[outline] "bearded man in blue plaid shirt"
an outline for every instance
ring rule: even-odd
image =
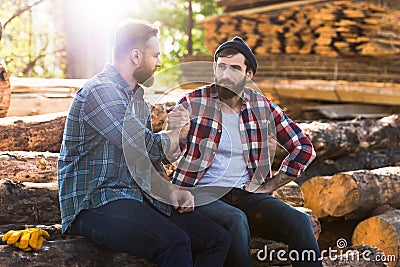
[[[165,173],[161,161],[168,155],[179,151],[179,140],[186,137],[188,126],[182,127],[188,118],[183,109],[178,107],[169,114],[167,129],[157,134],[152,132],[149,112],[143,98],[143,88],[139,85],[151,80],[156,69],[161,66],[159,45],[157,38],[157,30],[146,22],[133,20],[127,20],[117,29],[114,40],[113,63],[106,66],[103,71],[88,81],[77,93],[72,103],[66,122],[58,165],[59,197],[63,232],[81,235],[101,246],[117,251],[121,251],[144,258],[161,266],[222,266],[230,246],[230,236],[224,228],[206,217],[194,211],[194,198],[190,192],[173,188],[170,182],[162,183]],[[152,183],[155,172],[157,181]]]
[[[196,210],[215,221],[230,232],[232,243],[225,266],[233,266],[244,267],[252,265],[249,247],[250,233],[264,238],[280,241],[288,244],[291,257],[286,254],[286,258],[292,261],[292,266],[321,266],[320,253],[309,217],[271,195],[276,189],[300,176],[315,157],[315,152],[310,141],[294,121],[288,118],[281,108],[263,95],[246,86],[246,82],[251,80],[257,69],[257,62],[251,50],[239,36],[220,45],[214,54],[214,83],[199,88],[187,94],[178,102],[191,112],[190,130],[188,135],[181,145],[183,155],[177,162],[177,169],[172,180],[174,184],[187,188],[191,188],[196,200]],[[288,152],[277,173],[273,174],[271,168],[274,151],[273,139]]]

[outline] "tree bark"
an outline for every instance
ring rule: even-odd
[[[4,245],[0,245],[0,262],[6,266],[13,266],[17,267],[21,266],[63,266],[67,267],[72,266],[141,266],[156,266],[156,264],[147,261],[141,258],[120,252],[115,252],[102,248],[87,240],[77,236],[61,235],[60,225],[52,225],[48,226],[40,225],[30,225],[26,227],[36,227],[44,229],[50,233],[49,241],[44,242],[42,249],[36,253],[28,252],[24,252],[11,246]],[[250,250],[253,261],[253,266],[257,267],[268,266],[291,266],[290,262],[286,262],[279,260],[276,252],[273,256],[272,259],[268,258],[264,261],[259,260],[256,253],[264,253],[258,251],[265,249],[265,245],[268,251],[288,250],[288,246],[283,243],[251,236],[250,241]],[[17,229],[11,225],[11,229]]]
[[[22,117],[9,117],[0,119],[0,151],[40,151],[59,152],[63,134],[65,124],[66,114],[64,112],[59,113]]]
[[[330,176],[340,172],[360,170],[362,169],[367,170],[375,169],[390,166],[400,166],[400,147],[393,147],[395,148],[381,149],[371,149],[359,151],[352,153],[343,155],[339,157],[331,159],[318,158],[304,171],[303,175],[295,181],[301,185],[306,181],[316,176]]]
[[[319,204],[322,210],[334,217],[361,218],[368,215],[376,208],[385,204],[388,204],[394,207],[400,207],[400,167],[386,167],[373,170],[362,170],[339,173],[334,175],[328,180],[326,185],[322,188],[319,200]]]
[[[14,181],[25,182],[42,183],[57,182],[57,163],[59,155],[58,153],[34,152],[29,152],[15,151],[13,152],[0,152],[0,178],[5,179],[3,178],[9,179]]]
[[[64,267],[75,266],[79,267],[100,266],[156,266],[143,259],[120,252],[112,252],[102,248],[93,243],[81,238],[74,238],[76,239],[49,241],[44,243],[42,249],[37,252],[24,252],[11,246],[4,245],[0,247],[0,262],[5,266],[13,266],[17,267],[30,266],[57,266]]]
[[[5,179],[0,179],[0,224],[8,224],[17,222],[21,224],[60,223],[60,214],[58,198],[58,187],[57,183],[25,183],[15,182]]]
[[[376,216],[371,217],[359,223],[356,227],[353,234],[352,239],[352,243],[355,245],[366,244],[377,247],[385,253],[386,257],[390,257],[391,260],[388,263],[389,267],[398,266],[399,262],[400,252],[400,210],[392,210]]]
[[[371,151],[380,149],[390,150],[397,151],[396,148],[400,147],[400,115],[392,115],[378,120],[370,119],[358,119],[347,121],[337,121],[325,122],[315,121],[311,123],[298,123],[299,126],[310,139],[316,152],[318,160],[333,159],[346,155],[367,150]],[[288,153],[283,149],[277,146],[274,161],[274,166],[277,166]]]
[[[295,182],[291,182],[281,187],[274,192],[274,196],[282,200],[286,203],[295,207],[303,207],[304,205],[304,197],[299,185]]]

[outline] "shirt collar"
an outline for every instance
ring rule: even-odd
[[[135,98],[143,98],[144,92],[143,88],[138,84],[137,84],[135,88],[132,88],[120,74],[114,66],[110,64],[107,64],[104,68],[103,72],[104,71],[108,77],[112,80],[117,84],[117,88],[124,91],[127,95],[132,96]]]

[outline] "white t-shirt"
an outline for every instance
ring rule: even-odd
[[[239,128],[239,114],[229,114],[222,112],[222,126],[223,124],[221,139],[213,161],[211,165],[197,184],[201,186],[214,186],[243,188],[243,185],[249,180],[249,175],[244,157]]]

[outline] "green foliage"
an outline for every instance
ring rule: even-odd
[[[65,55],[63,37],[60,32],[56,17],[60,15],[52,1],[46,0],[30,8],[20,14],[17,13],[29,5],[33,5],[34,1],[24,0],[4,0],[0,6],[0,15],[1,21],[4,27],[2,39],[0,43],[0,60],[6,67],[10,75],[20,77],[63,77],[65,66]],[[5,25],[4,25],[14,14],[18,14]]]
[[[163,63],[166,68],[178,63],[187,53],[188,31],[188,23],[189,19],[188,12],[188,0],[154,0],[157,5],[157,12],[155,20],[160,22],[160,36],[162,41],[165,58],[163,59]],[[194,26],[192,30],[193,46],[193,54],[208,54],[210,53],[206,48],[204,44],[204,30],[198,28],[196,23],[208,16],[222,13],[222,9],[217,7],[214,1],[206,0],[192,0]]]
[[[21,77],[65,77],[66,65],[66,57],[64,31],[61,18],[63,13],[60,3],[67,0],[1,0],[0,5],[0,22],[4,25],[15,14],[29,5],[40,3],[15,17],[4,27],[3,36],[0,42],[0,62],[5,65],[10,75]],[[187,53],[189,10],[189,0],[163,0],[133,1],[134,5],[128,5],[122,0],[115,0],[114,4],[124,3],[123,8],[118,9],[119,17],[141,17],[159,25],[161,46],[163,54],[163,70],[179,63]],[[192,0],[194,26],[191,30],[193,43],[192,49],[194,54],[209,54],[204,44],[204,31],[197,27],[196,23],[208,16],[222,13],[221,8],[216,7],[215,2],[211,0]],[[79,8],[78,4],[72,8]],[[99,5],[104,2],[99,1]]]

